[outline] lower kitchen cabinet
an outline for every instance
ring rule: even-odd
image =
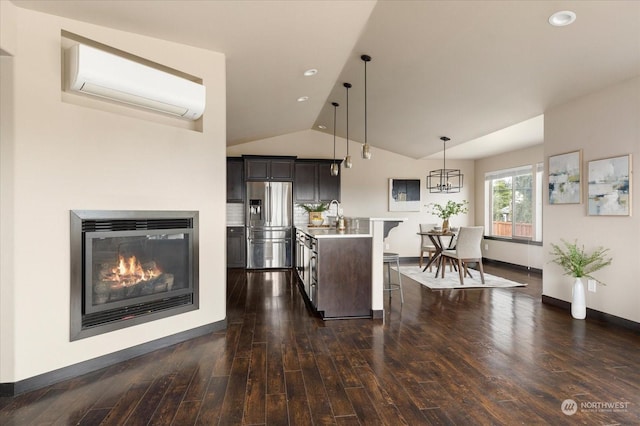
[[[332,319],[362,317],[371,317],[372,270],[371,265],[372,237],[352,238],[315,238],[299,230],[296,234],[296,268],[303,292],[311,306],[323,319]]]
[[[227,227],[227,268],[244,268],[246,264],[245,235],[245,231],[244,227],[232,227]]]
[[[372,238],[336,238],[334,239],[318,239],[317,250],[317,293],[315,298],[316,302],[316,309],[323,318],[370,317],[372,313],[371,311],[372,271],[371,264]]]

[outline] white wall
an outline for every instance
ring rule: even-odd
[[[226,311],[225,225],[225,57],[221,54],[17,8],[9,2],[1,1],[0,12],[3,17],[0,47],[15,56],[2,59],[2,107],[11,109],[1,116],[2,191],[1,226],[2,231],[1,282],[0,383],[15,382],[46,372],[224,319]],[[69,342],[70,260],[69,211],[73,209],[100,210],[196,210],[200,212],[200,310],[73,342]],[[61,33],[62,29],[201,78],[207,87],[207,107],[200,132],[137,118],[124,106],[117,113],[63,102],[61,91]],[[6,15],[15,23],[14,33],[6,36],[9,26],[4,25]],[[10,40],[13,45],[4,47],[5,40]]]
[[[459,200],[465,199],[470,202],[471,208],[468,214],[455,217],[451,221],[453,226],[473,225],[474,165],[473,161],[463,161],[447,160],[447,168],[460,168],[464,174],[464,187],[461,193],[453,194],[429,194],[426,189],[426,176],[429,170],[442,168],[442,160],[416,160],[384,150],[373,148],[372,160],[363,160],[359,155],[360,143],[350,142],[350,151],[354,166],[350,169],[341,168],[341,199],[345,216],[372,217],[401,217],[409,219],[392,230],[386,240],[390,251],[398,252],[402,257],[415,257],[419,256],[420,238],[417,234],[420,223],[439,223],[440,219],[430,214],[426,205],[432,202],[443,203],[450,199]],[[300,158],[333,158],[333,136],[313,130],[303,131],[228,147],[227,156],[239,156],[244,154],[263,155],[294,155]],[[388,178],[407,178],[421,179],[421,212],[388,212]],[[337,155],[343,158],[346,154],[346,139],[337,138]]]
[[[543,161],[544,155],[544,148],[542,144],[535,146],[478,160],[475,164],[475,198],[478,206],[475,210],[475,223],[485,224],[485,189],[484,180],[486,172],[492,172],[522,166],[531,165],[534,171],[536,164]],[[541,246],[508,242],[496,240],[485,240],[483,244],[483,256],[489,259],[501,261],[537,269],[542,269],[544,261],[543,250]]]
[[[0,51],[0,383],[2,378],[10,375],[15,362],[13,346],[7,343],[15,341],[14,324],[14,290],[12,285],[4,285],[14,281],[13,268],[14,261],[13,250],[14,241],[13,222],[13,179],[14,169],[13,164],[14,150],[13,143],[6,143],[14,139],[13,88],[14,73],[13,68],[14,59]],[[13,8],[5,9],[0,1],[0,49],[12,55],[15,51],[15,24],[13,18]]]
[[[594,274],[607,286],[598,286],[597,293],[587,292],[587,307],[640,323],[640,286],[637,281],[640,274],[640,222],[638,215],[640,206],[639,197],[635,195],[632,199],[632,216],[621,217],[587,216],[586,203],[566,205],[550,205],[546,201],[543,207],[544,220],[543,237],[545,245],[545,261],[549,261],[550,243],[558,243],[561,237],[569,241],[577,239],[588,251],[600,245],[611,249],[613,265]],[[549,110],[545,112],[545,132],[544,155],[548,156],[583,149],[584,167],[589,160],[599,159],[629,154],[633,154],[633,169],[639,170],[640,150],[640,76]],[[572,278],[565,276],[557,265],[544,263],[543,294],[570,302]],[[640,187],[637,175],[632,175],[631,182],[632,191],[637,192]],[[583,166],[583,182],[587,179],[586,170]],[[584,183],[583,190],[586,195],[586,187]]]

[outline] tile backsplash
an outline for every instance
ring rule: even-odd
[[[294,226],[303,226],[309,224],[309,214],[303,208],[296,204],[294,204]],[[322,215],[325,220],[325,224],[329,224],[327,218],[330,217],[337,218],[337,207],[334,203],[329,210],[325,211]]]
[[[227,226],[245,226],[244,219],[244,204],[238,203],[227,203],[226,208],[226,222]],[[295,226],[304,226],[309,224],[309,214],[301,207],[294,203],[293,216],[293,221]],[[325,220],[325,224],[328,224],[328,217],[337,218],[337,208],[334,203],[328,211],[323,212],[323,217]],[[353,219],[361,219],[357,221],[354,220],[354,226],[357,222],[359,230],[368,229],[368,218],[347,218],[349,223]]]
[[[238,203],[227,203],[226,212],[226,222],[227,226],[244,226],[244,204]]]

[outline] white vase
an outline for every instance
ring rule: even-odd
[[[576,277],[575,280],[572,291],[572,298],[571,311],[573,318],[578,319],[586,319],[586,309],[585,292],[582,280],[580,277]]]

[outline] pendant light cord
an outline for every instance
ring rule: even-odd
[[[444,136],[440,138],[443,142],[443,167],[442,171],[440,175],[440,184],[441,190],[443,189],[447,191],[449,190],[448,186],[448,182],[446,180],[447,173],[446,168],[446,142],[451,139],[447,138],[449,137]]]
[[[364,88],[365,114],[364,120],[365,132],[364,138],[365,142],[365,145],[367,145],[367,62],[369,62],[365,59],[364,61],[365,63]]]
[[[446,142],[450,140],[450,138],[444,136],[440,138],[443,142],[443,170],[446,170]]]
[[[367,95],[368,97],[367,88],[367,62],[371,61],[371,57],[368,55],[361,55],[361,60],[365,63],[364,70],[364,128],[364,144],[362,148],[362,157],[367,160],[371,159],[371,154],[370,147],[368,144],[368,102]]]
[[[346,140],[347,156],[349,156],[349,89],[352,85],[348,83],[343,83],[346,88]]]
[[[337,107],[340,105],[334,101],[332,104],[334,107],[334,121],[333,148],[333,162],[335,165],[336,155],[336,125]]]

